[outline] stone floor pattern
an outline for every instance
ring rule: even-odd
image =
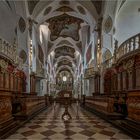
[[[61,115],[63,114],[64,110],[63,106],[61,106],[57,105],[54,110],[54,107],[51,107],[46,110],[35,117],[27,123],[21,128],[19,128],[15,134],[11,135],[8,139],[21,139],[38,140],[42,139],[51,140],[62,140],[66,139],[71,140],[90,140],[99,139],[97,140],[108,139],[114,140],[117,139],[133,139],[119,130],[115,128],[110,124],[91,113],[79,107],[76,107],[76,105],[72,105],[69,109],[69,111],[72,117],[72,120],[65,122],[61,119]]]

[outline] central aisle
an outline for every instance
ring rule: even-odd
[[[36,140],[42,139],[61,140],[65,139],[76,140],[85,140],[100,139],[98,140],[105,139],[130,139],[130,137],[124,134],[119,130],[113,127],[112,126],[112,125],[108,123],[103,120],[79,107],[79,110],[77,114],[77,109],[76,104],[73,104],[69,109],[70,115],[71,113],[72,118],[73,119],[68,122],[64,122],[61,118],[62,113],[63,115],[64,110],[63,106],[59,106],[58,103],[55,109],[52,106],[37,116],[29,122],[25,124],[22,128],[18,129],[16,133],[10,136],[8,139],[38,139]]]

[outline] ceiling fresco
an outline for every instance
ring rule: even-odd
[[[73,44],[66,40],[64,40],[60,41],[57,45],[57,46],[62,45],[68,45],[73,46]]]
[[[92,38],[90,38],[91,34],[95,27],[97,18],[101,12],[102,6],[102,0],[90,0],[90,4],[87,3],[88,0],[86,0],[83,2],[79,0],[47,0],[42,3],[40,0],[27,0],[29,10],[30,14],[32,14],[31,18],[35,19],[33,23],[38,22],[38,25],[43,25],[40,29],[43,33],[44,45],[42,48],[39,44],[38,47],[38,59],[41,66],[44,62],[44,60],[48,67],[48,73],[58,73],[62,71],[68,71],[72,73],[73,75],[76,74],[77,70],[82,71],[83,67],[81,63],[82,63],[82,59],[83,55],[85,55],[87,64],[88,64],[92,56],[92,44],[90,44]],[[86,53],[85,50],[84,46],[85,42],[89,47],[87,51]],[[108,27],[110,22],[109,19],[106,24],[106,27]],[[24,58],[25,56],[22,52],[20,57]],[[90,26],[87,30],[86,26]],[[44,55],[48,58],[44,59]]]
[[[63,65],[64,67],[64,65],[68,65],[68,66],[72,67],[72,62],[68,61],[70,60],[64,59],[62,61],[58,62],[58,65],[57,66],[59,67]]]
[[[84,22],[84,21],[80,19],[66,14],[62,14],[62,15],[48,19],[49,20],[45,21],[49,23],[49,28],[51,32],[50,38],[52,42],[53,41],[55,40],[59,37],[70,37],[76,41],[80,40],[79,39],[79,34],[80,24]]]
[[[67,6],[62,6],[64,7],[61,7],[57,9],[55,10],[57,11],[66,13],[64,12],[71,12],[75,11],[71,8]]]
[[[62,71],[66,71],[70,73],[72,72],[68,69],[66,68],[65,68],[64,69],[60,69],[59,72],[60,74]]]
[[[71,3],[67,0],[62,0],[58,3],[61,5],[69,5]]]
[[[62,47],[56,48],[55,51],[55,58],[57,58],[61,56],[69,56],[73,58],[74,58],[75,49],[71,48],[72,47],[63,46]]]

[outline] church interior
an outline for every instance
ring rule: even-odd
[[[1,0],[0,3],[0,95],[0,139],[25,139],[29,140],[33,139],[38,140],[42,139],[53,140],[100,140],[108,139],[112,140],[131,139],[140,139],[140,0],[18,0]]]

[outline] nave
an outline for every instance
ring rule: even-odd
[[[109,139],[113,140],[120,139],[131,139],[131,137],[125,134],[121,131],[105,121],[101,119],[95,115],[74,104],[72,104],[69,108],[69,113],[71,114],[72,118],[71,120],[67,121],[63,121],[61,117],[64,111],[64,107],[62,105],[57,104],[54,109],[53,105],[35,117],[27,123],[22,127],[18,129],[15,133],[8,138],[9,139],[30,139],[28,140],[35,139],[39,139],[60,140],[66,139],[75,140],[90,140],[99,139],[97,140],[105,139]]]

